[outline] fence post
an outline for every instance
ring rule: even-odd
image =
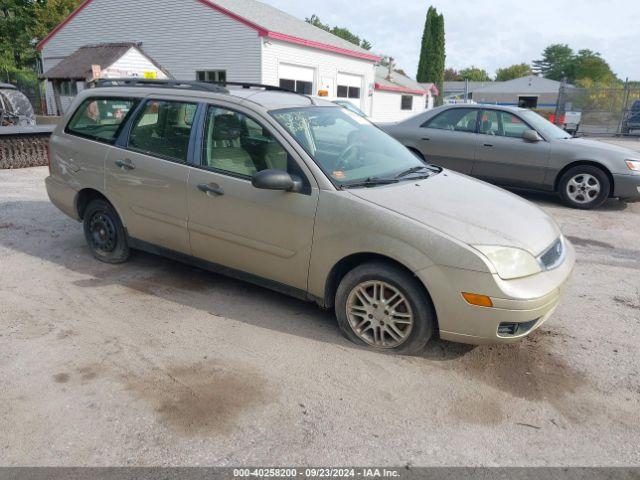
[[[620,119],[616,133],[616,135],[623,135],[623,126],[627,110],[627,106],[629,98],[629,81],[628,76],[625,81],[622,100],[622,104],[621,108]]]
[[[565,112],[565,106],[566,98],[565,100],[566,92],[566,77],[562,79],[559,89],[556,107],[555,112],[555,119],[554,123],[559,126],[562,125],[561,119]]]

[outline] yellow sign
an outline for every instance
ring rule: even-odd
[[[145,79],[156,79],[157,77],[157,72],[153,71],[145,71],[144,74],[143,73]]]

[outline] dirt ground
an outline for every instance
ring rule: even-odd
[[[624,204],[613,200],[597,212],[567,210],[551,196],[525,195],[552,215],[576,246],[579,261],[566,295],[556,314],[536,334],[516,345],[471,347],[438,341],[432,342],[422,356],[409,358],[378,354],[353,346],[341,336],[330,313],[276,293],[140,252],[126,265],[108,266],[91,259],[80,227],[49,204],[43,185],[46,167],[12,171],[0,171],[0,464],[13,466],[210,465],[222,466],[383,465],[394,466],[639,465],[640,457],[640,203]]]

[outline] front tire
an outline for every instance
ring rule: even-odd
[[[558,185],[558,192],[563,202],[566,205],[572,208],[587,210],[595,209],[602,205],[609,197],[611,189],[611,183],[607,174],[600,168],[590,165],[579,165],[568,170],[561,178]]]
[[[335,303],[336,318],[343,334],[354,343],[378,350],[407,355],[415,354],[421,352],[432,336],[435,329],[435,313],[430,299],[414,276],[398,267],[382,262],[371,262],[359,266],[345,275],[337,289]]]
[[[97,199],[90,202],[85,211],[83,221],[85,238],[92,254],[95,258],[103,262],[111,264],[118,264],[127,261],[130,255],[130,251],[127,240],[125,231],[119,216],[111,204],[104,200]]]

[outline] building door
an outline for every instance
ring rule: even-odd
[[[299,93],[307,95],[314,95],[315,68],[281,63],[278,68],[279,84],[280,87]]]
[[[363,109],[363,102],[364,80],[363,76],[344,73],[338,73],[337,80],[337,98],[350,101],[353,104],[360,109]]]

